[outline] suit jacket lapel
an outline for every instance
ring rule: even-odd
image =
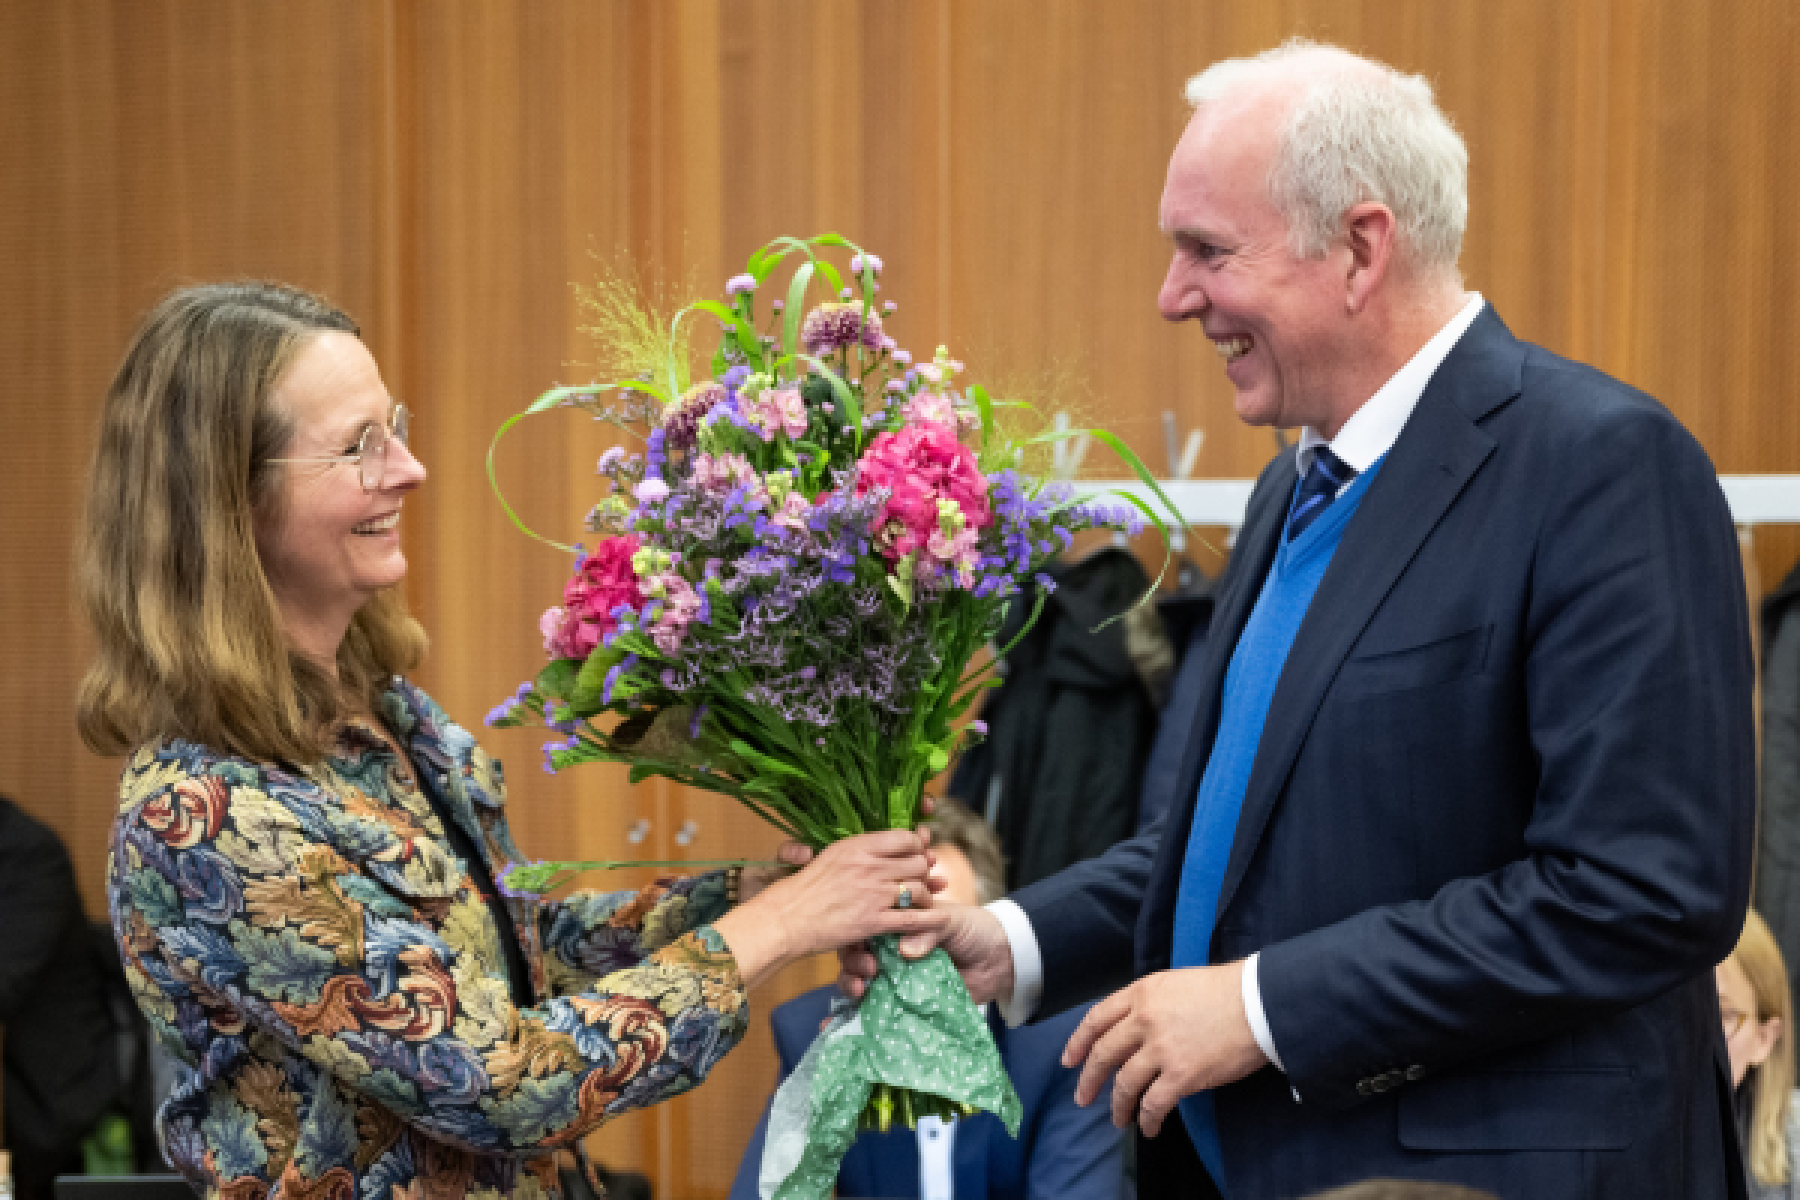
[[[1485,310],[1439,368],[1351,520],[1297,634],[1272,699],[1246,793],[1216,911],[1223,916],[1235,894],[1329,686],[1367,624],[1430,533],[1492,451],[1495,443],[1475,422],[1517,393],[1524,351],[1490,309]]]

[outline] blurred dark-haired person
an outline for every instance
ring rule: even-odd
[[[1752,1200],[1800,1200],[1800,1185],[1796,1184],[1796,1152],[1800,1145],[1800,1114],[1793,1102],[1795,1059],[1791,1034],[1792,1008],[1787,972],[1779,947],[1763,918],[1752,909],[1734,951],[1716,969],[1719,1004],[1732,1078],[1740,1138],[1744,1151]]]
[[[1087,1008],[1082,1006],[1037,1024],[1010,1029],[990,1011],[989,1024],[1022,1103],[1023,1117],[1018,1139],[1010,1138],[997,1118],[985,1112],[946,1125],[928,1116],[915,1131],[902,1128],[859,1136],[845,1156],[836,1182],[839,1197],[918,1197],[929,1200],[1114,1200],[1122,1195],[1122,1134],[1112,1126],[1105,1105],[1077,1106],[1073,1098],[1079,1072],[1061,1066],[1059,1055]],[[946,880],[938,901],[968,905],[994,901],[1004,893],[1002,856],[996,832],[957,800],[946,798],[928,823],[938,871]],[[837,991],[828,985],[777,1007],[770,1016],[784,1081],[812,1044]],[[742,1159],[730,1200],[755,1200],[768,1120],[767,1108]]]
[[[95,752],[132,754],[123,774],[108,877],[111,915],[132,989],[158,1037],[194,1070],[163,1107],[158,1123],[171,1163],[208,1196],[538,1196],[559,1194],[554,1154],[615,1114],[657,1103],[700,1083],[745,1030],[747,988],[785,963],[836,944],[932,923],[924,839],[911,832],[876,833],[834,845],[791,876],[772,870],[666,879],[637,893],[579,893],[556,905],[501,893],[494,879],[519,857],[507,828],[501,768],[405,674],[421,661],[427,639],[402,602],[401,512],[427,476],[409,444],[412,414],[392,397],[351,319],[316,296],[280,284],[244,283],[187,287],[163,299],[138,329],[105,401],[80,546],[81,591],[99,646],[79,699],[80,731]],[[902,885],[927,903],[906,912],[892,906]]]
[[[0,797],[0,908],[8,927],[0,942],[0,1031],[4,1045],[4,1122],[0,1144],[11,1152],[16,1200],[49,1200],[55,1176],[82,1171],[81,1139],[117,1098],[121,1086],[102,977],[67,849],[57,834],[5,797]]]

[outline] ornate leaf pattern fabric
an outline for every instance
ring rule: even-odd
[[[243,762],[179,740],[143,747],[123,774],[109,870],[109,904],[133,993],[160,1039],[193,1070],[159,1116],[166,1148],[175,1166],[206,1193],[235,1199],[546,1196],[558,1186],[548,1150],[570,1144],[609,1117],[692,1088],[742,1036],[749,1014],[735,962],[710,923],[728,903],[721,873],[663,881],[639,892],[578,894],[557,905],[530,898],[502,899],[531,977],[532,1007],[514,1004],[496,912],[457,856],[424,785],[482,852],[492,872],[520,858],[505,826],[501,769],[418,688],[397,679],[385,697],[382,718],[407,754],[404,766],[372,728],[347,724],[325,764],[309,769]]]

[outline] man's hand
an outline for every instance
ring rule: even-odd
[[[1113,1124],[1124,1129],[1135,1115],[1145,1135],[1154,1137],[1181,1097],[1236,1081],[1269,1063],[1253,1036],[1242,1002],[1242,961],[1233,964],[1156,972],[1097,1003],[1071,1037],[1061,1061],[1069,1068],[1086,1063],[1075,1093],[1076,1103],[1086,1106],[1099,1095],[1108,1076],[1118,1073],[1112,1091]]]
[[[1014,985],[1014,971],[1011,947],[997,918],[980,906],[945,904],[939,908],[945,919],[941,934],[923,933],[901,938],[899,952],[910,960],[922,957],[937,945],[943,946],[962,975],[973,1000],[978,1004],[1011,995]],[[877,972],[876,957],[866,945],[847,947],[839,951],[841,971],[838,982],[839,990],[852,998],[860,998]]]

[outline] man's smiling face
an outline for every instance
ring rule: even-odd
[[[1197,320],[1226,361],[1225,371],[1237,390],[1235,406],[1240,419],[1250,425],[1312,426],[1332,435],[1341,421],[1331,388],[1340,338],[1346,333],[1344,271],[1340,245],[1334,244],[1322,258],[1299,258],[1290,247],[1288,224],[1271,199],[1269,181],[1280,131],[1293,92],[1267,91],[1202,106],[1191,119],[1170,162],[1160,208],[1160,227],[1174,240],[1173,257],[1159,295],[1159,310],[1168,321]]]

